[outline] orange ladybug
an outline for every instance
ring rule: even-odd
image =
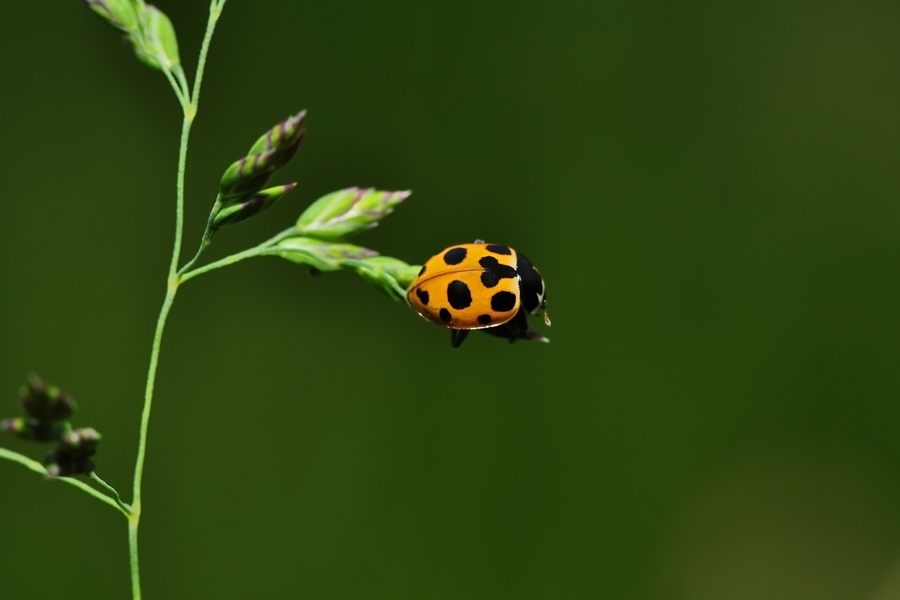
[[[532,263],[523,255],[506,245],[490,244],[477,239],[475,243],[452,246],[435,255],[426,262],[407,290],[407,298],[411,306],[424,318],[438,325],[451,329],[451,343],[454,348],[460,346],[470,331],[477,329],[512,342],[518,339],[550,340],[528,326],[527,315],[542,314],[546,324],[551,325],[546,310],[547,299],[544,280]]]

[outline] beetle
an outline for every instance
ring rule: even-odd
[[[547,301],[546,287],[542,276],[527,257],[508,246],[477,241],[473,243],[455,245],[441,251],[426,262],[407,290],[407,298],[411,306],[424,318],[440,326],[451,329],[451,345],[458,348],[471,330],[481,330],[491,335],[507,339],[512,343],[518,339],[549,340],[537,331],[528,328],[527,315],[542,315],[546,324],[551,325],[546,311]]]

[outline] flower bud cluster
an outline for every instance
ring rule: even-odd
[[[39,442],[58,442],[58,446],[46,455],[43,463],[49,476],[67,476],[89,473],[94,470],[94,462],[90,459],[96,452],[97,446],[102,436],[93,428],[73,429],[69,420],[78,408],[72,397],[58,388],[47,384],[35,375],[30,375],[20,390],[19,405],[25,416],[7,419],[0,421],[0,431],[5,431],[23,439]]]

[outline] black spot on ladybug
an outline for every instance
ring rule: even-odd
[[[482,314],[477,317],[477,321],[481,324],[484,325],[489,324],[493,321],[491,315],[487,314]]]
[[[453,248],[444,253],[443,260],[448,265],[455,265],[459,264],[466,258],[467,252],[467,248]]]
[[[491,299],[491,307],[494,311],[501,312],[507,312],[511,310],[515,307],[516,299],[516,295],[507,291],[501,291],[494,294]]]
[[[419,273],[418,272],[418,276],[422,276],[426,271],[426,267],[427,266],[423,265]]]
[[[469,287],[462,281],[458,280],[454,280],[447,286],[447,296],[451,307],[458,310],[466,308],[470,306],[472,302],[472,296]]]
[[[511,251],[509,247],[501,245],[488,244],[490,245],[486,245],[486,249],[490,252],[497,254],[504,255],[511,255]]]
[[[416,289],[416,294],[418,298],[423,305],[427,305],[429,302],[429,293],[419,288]]]
[[[482,257],[479,261],[479,265],[486,269],[492,269],[496,268],[500,265],[498,261],[495,257],[489,256],[485,256],[487,257]]]
[[[479,264],[486,269],[480,276],[483,285],[487,288],[493,288],[498,284],[500,279],[507,278],[515,278],[517,274],[516,270],[512,267],[500,264],[496,258],[491,256],[487,256],[480,259]]]
[[[441,308],[439,312],[439,316],[442,322],[448,323],[451,321],[452,317],[449,311],[445,308]]]
[[[499,277],[497,273],[493,271],[484,271],[480,277],[483,285],[487,288],[492,288],[496,286],[499,282]]]

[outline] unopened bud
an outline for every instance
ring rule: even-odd
[[[138,17],[132,0],[85,0],[85,2],[90,9],[116,28],[129,33],[138,27]]]
[[[220,182],[220,196],[223,203],[237,202],[259,192],[276,172],[288,163],[296,153],[302,143],[304,132],[305,110],[275,126],[256,141],[246,156],[233,163],[226,170]]]
[[[20,391],[20,406],[27,415],[43,423],[59,422],[69,419],[78,407],[72,397],[56,387],[45,383],[34,374],[28,376],[26,383]]]
[[[279,242],[273,253],[295,263],[308,266],[320,272],[338,271],[350,262],[377,256],[377,252],[363,247],[345,243],[332,243],[300,236],[288,238]]]
[[[22,433],[27,428],[27,421],[22,418],[11,418],[0,421],[0,431],[17,435]]]
[[[310,205],[299,218],[296,225],[301,234],[329,241],[346,237],[377,226],[379,220],[390,214],[395,206],[407,198],[411,192],[407,191],[383,191],[370,188],[366,189],[354,187],[327,194]]]
[[[90,427],[64,432],[60,437],[61,446],[47,454],[43,462],[49,476],[69,476],[88,473],[94,470],[94,462],[89,458],[96,453],[97,446],[102,437],[97,431]]]
[[[89,456],[95,454],[97,445],[102,438],[101,434],[92,428],[81,428],[63,433],[60,437],[60,441],[70,453]]]
[[[129,38],[139,59],[152,68],[170,70],[180,67],[180,60],[176,35],[173,25],[166,15],[154,6],[145,4],[138,8],[138,30],[132,33]]]
[[[302,136],[307,111],[303,110],[297,114],[289,117],[262,135],[251,147],[247,154],[250,155],[274,150],[280,154],[281,160],[279,168],[287,163],[296,151],[295,144]],[[290,156],[285,157],[289,152]]]
[[[222,226],[239,222],[257,214],[271,206],[294,188],[298,184],[292,183],[263,190],[240,202],[226,207],[218,212],[213,220],[213,227],[218,228]]]
[[[396,258],[384,256],[376,256],[347,263],[347,266],[351,268],[366,281],[380,289],[392,298],[402,302],[406,302],[406,289],[410,283],[421,269],[421,266],[412,266]]]
[[[20,418],[12,418],[0,421],[0,431],[12,434],[22,439],[31,441],[44,442],[53,441],[58,439],[61,431],[61,425],[52,423],[44,423],[36,421],[32,419]]]
[[[87,474],[95,470],[95,464],[89,457],[70,454],[61,449],[57,449],[47,454],[43,462],[49,477],[67,477],[82,474]]]

